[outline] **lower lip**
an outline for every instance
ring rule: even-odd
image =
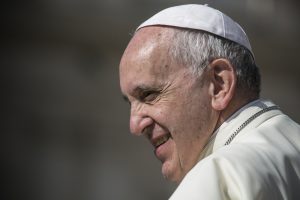
[[[167,141],[156,148],[155,147],[155,152],[154,150],[156,157],[161,158],[165,157],[163,156],[165,151],[166,151],[166,149],[170,141],[170,137]]]

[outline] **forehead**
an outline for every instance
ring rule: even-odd
[[[129,44],[125,51],[121,60],[120,67],[120,74],[121,88],[123,85],[144,84],[148,81],[149,82],[155,82],[159,81],[166,80],[170,74],[178,70],[168,55],[171,39],[174,31],[170,28],[162,27],[146,27],[139,30],[132,39]]]
[[[156,26],[148,26],[150,27],[145,27],[137,31],[131,40],[126,49],[124,53],[124,55],[130,54],[130,53],[135,51],[139,51],[148,47],[151,46],[160,45],[167,46],[174,33],[174,32],[173,28],[168,27]]]

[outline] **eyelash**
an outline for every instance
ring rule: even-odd
[[[159,93],[158,91],[153,91],[149,90],[151,91],[146,91],[141,94],[141,100],[147,102],[152,101],[156,98]]]

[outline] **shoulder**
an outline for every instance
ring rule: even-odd
[[[270,156],[271,155],[268,149],[263,144],[256,145],[244,143],[239,143],[224,147],[201,161],[188,173],[173,195],[171,199],[217,199],[242,199],[246,200],[255,199],[288,199],[289,191],[294,189],[288,185],[291,177],[294,177],[296,181],[293,188],[300,187],[299,179],[300,173],[298,163],[295,170],[290,164],[287,169],[284,158],[277,158],[276,155]],[[286,170],[292,170],[287,172]]]

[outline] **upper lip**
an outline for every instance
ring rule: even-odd
[[[149,140],[150,142],[153,146],[155,148],[159,147],[161,145],[167,141],[168,139],[172,137],[171,134],[162,127],[159,127],[157,130],[157,127],[153,126],[145,128],[142,132]]]
[[[166,142],[166,141],[172,136],[168,133],[161,135],[151,138],[150,139],[151,144],[155,147],[153,148],[156,148]]]

